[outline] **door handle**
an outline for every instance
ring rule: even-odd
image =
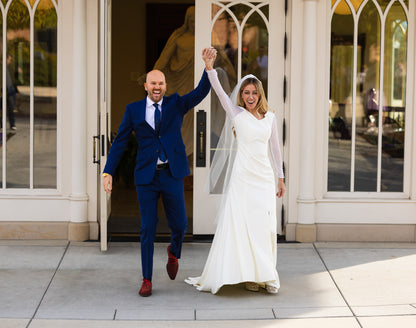
[[[105,139],[106,139],[104,134],[102,135],[101,136],[101,156],[105,156]]]
[[[97,136],[93,136],[93,163],[96,164],[100,164],[100,161],[99,156],[97,159],[97,147],[99,150],[100,146],[100,142],[99,144],[100,138],[100,137],[98,134]],[[98,143],[98,147],[97,145]],[[99,154],[99,151],[98,152]]]
[[[206,165],[206,112],[203,110],[199,110],[197,113],[197,122],[196,145],[196,166],[199,167],[205,167]]]

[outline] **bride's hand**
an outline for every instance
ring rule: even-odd
[[[285,186],[283,179],[279,179],[278,186],[278,191],[276,195],[279,198],[283,197],[284,194],[286,189]]]
[[[211,47],[203,49],[202,53],[202,57],[205,63],[206,69],[208,70],[212,70],[213,68],[213,63],[215,62],[217,51],[215,48]]]

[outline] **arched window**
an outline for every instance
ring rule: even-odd
[[[0,55],[2,59],[2,107],[1,150],[0,166],[1,170],[0,183],[2,189],[22,188],[27,189],[57,189],[57,20],[57,0],[3,0],[0,4],[1,12],[1,24],[7,28],[1,30],[3,49]]]
[[[332,0],[331,19],[331,45],[329,111],[328,168],[328,191],[365,192],[404,192],[404,178],[406,98],[408,1],[398,0]]]

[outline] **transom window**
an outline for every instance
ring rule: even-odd
[[[405,132],[406,124],[406,92],[408,33],[408,0],[332,0],[331,19],[331,43],[328,153],[328,191],[365,192],[404,192]]]
[[[1,106],[0,153],[0,187],[4,189],[17,188],[34,189],[38,188],[47,189],[57,189],[57,22],[58,18],[57,11],[58,0],[0,0],[0,36],[3,47],[0,53],[0,76],[2,76]]]

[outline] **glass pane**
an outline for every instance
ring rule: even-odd
[[[266,25],[261,16],[255,11],[250,17],[244,26],[242,40],[242,59],[241,63],[242,67],[242,76],[249,74],[253,74],[261,80],[263,85],[264,90],[267,97],[268,83],[268,33]]]
[[[30,119],[30,108],[29,104],[30,92],[30,20],[29,13],[24,0],[14,0],[9,8],[7,16],[7,79],[7,105],[8,131],[11,135],[7,142],[6,165],[7,175],[6,179],[7,183],[6,188],[30,188]]]
[[[238,34],[236,24],[228,12],[222,11],[222,12],[215,22],[212,31],[212,45],[218,50],[215,66],[223,68],[226,72],[232,87],[236,84],[237,78],[237,70],[238,60],[237,56],[238,48]],[[212,5],[212,14],[213,18],[221,8],[216,5]]]
[[[334,13],[331,25],[331,54],[329,116],[328,171],[328,191],[350,191],[351,157],[351,134],[352,112],[353,54],[354,49],[353,45],[354,25],[353,18],[350,10],[348,15],[342,15]]]
[[[267,19],[268,21],[269,17],[269,6],[267,5],[260,7],[260,9]]]
[[[407,23],[405,14],[400,4],[397,2],[390,8],[387,18],[385,28],[384,71],[384,93],[386,102],[383,107],[383,136],[382,153],[381,191],[394,191],[398,192],[403,191],[404,138],[405,126],[406,90],[407,62],[406,54],[407,52]]]
[[[357,86],[356,117],[356,137],[355,160],[355,174],[354,191],[377,191],[377,168],[378,146],[378,117],[379,105],[380,63],[380,20],[375,5],[369,1],[359,17],[358,34],[358,44],[357,55],[361,60],[361,64],[357,66],[359,79]]]
[[[212,44],[218,51],[216,61],[214,65],[215,69],[217,70],[219,79],[225,91],[226,91],[229,95],[236,84],[237,78],[237,68],[238,62],[237,58],[238,48],[238,35],[235,23],[230,15],[226,12],[223,12],[215,21],[212,31]],[[225,113],[215,92],[211,92],[211,160],[212,160],[225,119]],[[213,18],[221,8],[217,5],[212,5]]]
[[[251,9],[252,8],[248,6],[243,4],[236,4],[238,5],[231,6],[230,9],[234,14],[238,21],[239,21],[240,25],[247,14]]]
[[[41,0],[38,5],[37,8],[38,10],[42,10],[53,9],[54,7],[52,0],[45,1]]]
[[[352,13],[351,12],[350,8],[345,0],[344,0],[340,2],[334,12],[335,14],[342,15],[349,15]],[[355,12],[357,12],[361,4],[364,0],[350,0],[350,2],[355,10]],[[332,0],[332,6],[335,4],[336,0]]]
[[[389,4],[392,1],[390,0],[377,0],[380,5],[381,9],[382,7],[383,12],[384,12],[386,8]],[[394,1],[396,0],[392,0]]]
[[[34,52],[34,157],[33,161],[34,171],[34,188],[56,188],[56,166],[57,155],[56,151],[57,141],[57,122],[56,118],[57,112],[57,26],[57,17],[54,6],[50,0],[42,0],[37,8],[35,16],[35,29],[34,33],[35,37]]]

